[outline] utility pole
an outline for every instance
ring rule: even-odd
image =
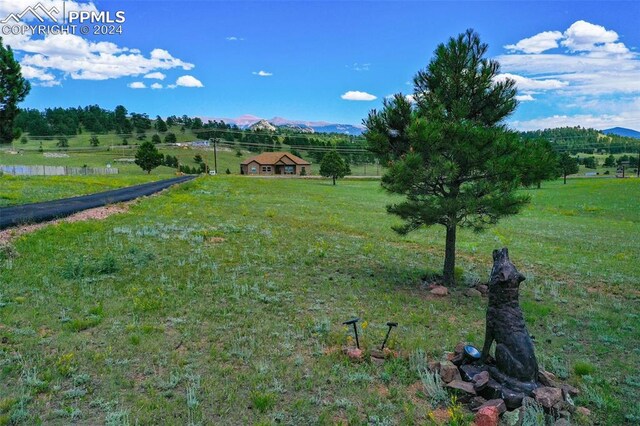
[[[213,142],[214,150],[214,175],[217,175],[217,138],[212,138],[211,141]]]

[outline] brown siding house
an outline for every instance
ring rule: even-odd
[[[266,152],[245,160],[241,164],[241,174],[248,175],[299,175],[304,174],[311,175],[311,164],[299,157],[287,152]]]

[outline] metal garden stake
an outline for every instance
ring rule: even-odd
[[[355,335],[356,345],[359,350],[359,342],[357,329],[357,325],[356,323],[361,319],[359,318],[353,318],[353,319],[343,322],[343,325],[351,325],[352,323]]]
[[[396,322],[387,322],[387,325],[389,328],[387,332],[384,340],[382,344],[380,349],[381,351],[383,350],[388,339],[391,331],[393,327],[397,327],[398,323]]]

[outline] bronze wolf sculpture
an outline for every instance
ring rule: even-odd
[[[510,261],[507,248],[492,251],[494,263],[489,284],[489,298],[486,319],[486,331],[484,345],[482,351],[481,362],[486,362],[492,343],[496,342],[495,356],[496,366],[490,367],[491,375],[504,385],[516,391],[529,394],[537,387],[538,367],[531,338],[527,330],[518,299],[519,295],[519,284],[526,279]]]

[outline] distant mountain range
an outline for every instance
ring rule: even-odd
[[[292,120],[281,117],[274,117],[270,119],[266,119],[252,115],[247,114],[234,118],[224,118],[202,117],[203,121],[212,120],[223,121],[228,124],[234,124],[243,129],[248,128],[257,123],[265,121],[276,127],[281,127],[299,131],[303,133],[312,133],[316,132],[323,133],[337,133],[356,136],[362,134],[365,129],[361,126],[346,124],[340,124],[321,121],[314,121]]]
[[[615,127],[613,128],[607,129],[600,131],[603,133],[609,135],[611,134],[621,136],[635,138],[640,139],[640,132],[635,130],[626,128],[619,127]]]

